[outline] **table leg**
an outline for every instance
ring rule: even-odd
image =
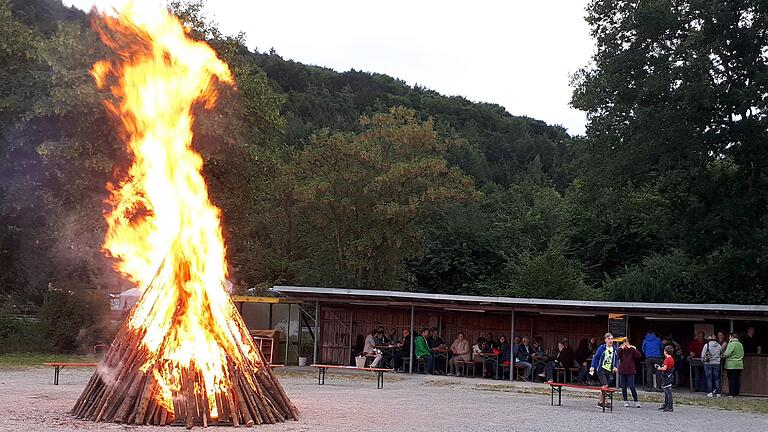
[[[606,396],[607,396],[605,391],[603,390],[601,390],[603,403],[602,406],[602,412],[605,413],[606,407],[605,409],[606,401]]]

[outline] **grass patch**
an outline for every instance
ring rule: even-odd
[[[10,353],[8,354],[0,354],[0,368],[17,368],[41,366],[46,362],[98,362],[100,358],[92,355],[57,354],[27,353]]]

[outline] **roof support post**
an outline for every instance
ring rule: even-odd
[[[734,320],[732,319],[730,319],[730,333],[733,333],[734,331]]]
[[[509,341],[510,348],[510,369],[509,373],[510,381],[513,381],[514,375],[514,369],[515,357],[514,348],[515,326],[515,313],[514,308],[512,308],[511,315],[511,333]],[[502,380],[503,378],[503,368],[502,370]]]
[[[412,303],[411,306],[410,329],[410,352],[409,356],[410,360],[409,361],[409,374],[412,374],[413,366],[415,360],[414,345],[414,307]]]
[[[319,301],[315,301],[315,312],[314,323],[315,329],[313,341],[313,363],[316,364],[318,363],[318,343],[320,335],[320,330],[319,315],[320,305]]]
[[[291,305],[289,302],[288,307],[287,325],[286,334],[286,341],[285,352],[284,365],[288,365],[289,350],[290,340],[291,318]]]

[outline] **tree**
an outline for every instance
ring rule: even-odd
[[[768,298],[765,288],[768,271],[765,252],[756,239],[764,234],[768,187],[764,174],[768,158],[768,119],[765,93],[768,86],[768,3],[748,0],[627,1],[594,0],[588,8],[588,18],[598,47],[591,66],[576,74],[573,106],[588,112],[587,138],[577,149],[577,186],[607,199],[582,201],[581,251],[595,267],[613,276],[620,274],[622,266],[638,264],[627,275],[659,267],[647,263],[651,257],[686,256],[671,268],[698,273],[692,279],[713,288],[708,296],[693,293],[692,301],[726,301],[736,297],[751,302]],[[596,237],[600,249],[613,248],[617,251],[607,253],[583,248]],[[589,211],[593,201],[605,205],[601,211]],[[725,273],[714,274],[707,269],[715,266]],[[648,206],[633,206],[640,197]]]
[[[473,182],[457,168],[449,168],[443,156],[450,143],[440,139],[430,121],[419,122],[413,109],[393,108],[387,113],[361,117],[362,132],[357,134],[322,132],[312,137],[308,145],[295,153],[286,174],[294,181],[297,204],[303,217],[306,233],[302,234],[312,255],[311,266],[303,271],[302,279],[316,283],[355,287],[396,288],[401,286],[404,275],[403,262],[420,254],[422,235],[419,227],[444,206],[474,198]]]

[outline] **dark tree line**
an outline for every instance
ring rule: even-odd
[[[231,65],[238,89],[222,88],[218,107],[198,113],[194,146],[203,156],[212,199],[222,210],[231,276],[239,288],[279,283],[487,295],[661,301],[765,303],[768,263],[766,107],[768,90],[768,6],[759,0],[639,1],[594,0],[586,13],[598,46],[593,61],[574,77],[573,106],[588,112],[587,135],[573,138],[562,127],[508,114],[501,106],[450,97],[382,75],[354,70],[341,72],[282,59],[277,53],[247,50],[243,36],[225,36],[203,18],[198,3],[174,3],[172,8]],[[52,289],[116,291],[128,287],[99,249],[105,229],[102,214],[106,182],[127,165],[126,154],[88,71],[95,60],[110,55],[94,35],[86,13],[64,7],[56,0],[0,0],[0,297],[13,307],[37,310]]]

